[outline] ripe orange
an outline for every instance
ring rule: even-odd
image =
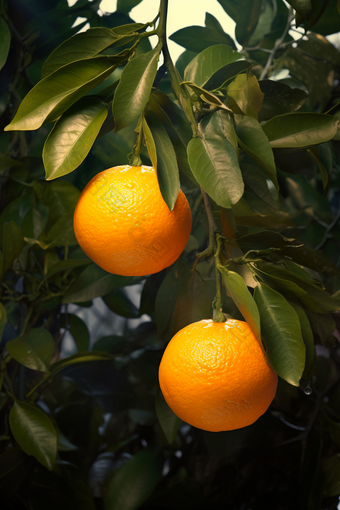
[[[178,332],[169,343],[162,358],[159,370],[159,382],[164,397],[170,408],[184,421],[200,429],[217,432],[238,429],[252,424],[267,410],[275,395],[279,377],[267,363],[263,351],[247,323],[233,319],[223,323],[215,323],[211,320],[203,320],[189,325]]]
[[[138,167],[125,165],[111,168],[98,174],[87,184],[80,197],[74,213],[74,229],[77,240],[85,253],[99,266],[111,273],[128,276],[141,276],[155,273],[169,266],[176,261],[186,246],[190,234],[192,221],[191,211],[185,195],[180,191],[173,211],[169,210],[162,197],[159,187],[156,172],[153,167],[144,166]]]

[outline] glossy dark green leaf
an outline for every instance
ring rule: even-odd
[[[170,210],[173,210],[177,199],[180,187],[178,164],[175,151],[166,130],[161,121],[154,115],[149,115],[147,118],[155,145],[157,154],[157,176],[161,192],[164,200]]]
[[[115,354],[119,353],[123,350],[126,345],[126,338],[122,336],[114,335],[110,335],[103,337],[96,341],[93,346],[93,351],[107,352],[111,354]]]
[[[61,117],[56,123],[46,140],[42,153],[43,161],[46,173],[46,179],[49,180],[65,175],[71,172],[79,166],[88,154],[99,132],[101,127],[107,116],[107,107],[102,101],[94,97],[87,97],[81,99],[66,112]]]
[[[323,471],[324,475],[323,484],[323,495],[326,497],[336,496],[340,494],[340,454],[335,454],[327,459],[323,464]]]
[[[192,136],[192,131],[189,123],[184,113],[184,111],[165,94],[157,89],[153,91],[151,97],[155,98],[161,109],[165,114],[171,123],[182,143],[186,146],[189,142]]]
[[[278,209],[278,202],[277,198],[273,195],[268,186],[268,180],[266,176],[262,170],[258,166],[254,164],[242,164],[241,168],[243,179],[247,189],[256,195],[273,209]]]
[[[198,86],[191,82],[184,81],[181,85],[184,86],[190,87],[201,100],[213,106],[232,112],[232,110],[225,105],[219,98],[210,92]]]
[[[58,219],[65,214],[73,214],[76,205],[80,196],[80,190],[70,182],[61,179],[50,182],[44,182],[37,184],[35,190],[38,197],[48,210],[49,216],[49,226],[55,224]]]
[[[203,87],[215,73],[228,64],[237,60],[243,59],[243,56],[239,53],[233,50],[231,47],[221,43],[220,45],[210,46],[196,56],[189,64],[186,68],[184,74],[184,80],[195,83],[198,87]]]
[[[90,337],[89,331],[87,326],[81,318],[76,315],[71,313],[65,314],[60,314],[60,326],[68,330],[71,334],[76,344],[79,351],[86,351],[89,349]]]
[[[184,281],[178,294],[175,309],[174,328],[174,332],[178,331],[190,324],[205,319],[210,319],[212,312],[212,308],[207,285],[201,276],[197,271],[193,271],[189,278]]]
[[[330,115],[315,113],[290,113],[277,116],[263,124],[262,128],[269,140],[272,147],[289,147],[291,148],[306,147],[319,144],[327,141],[333,138],[336,133],[338,124],[338,119]]]
[[[61,272],[72,271],[74,268],[83,266],[88,265],[92,262],[90,261],[92,260],[84,258],[86,259],[76,259],[62,260],[55,263],[49,268],[47,273],[44,279],[48,279],[57,274]]]
[[[35,206],[29,209],[23,218],[21,225],[22,232],[25,237],[36,239],[41,235],[45,228],[48,220],[48,212],[46,207],[39,201]]]
[[[161,476],[162,464],[159,456],[155,449],[147,449],[141,451],[131,459],[128,460],[119,470],[115,472],[109,484],[104,500],[104,510],[136,510],[153,492]]]
[[[171,40],[191,51],[200,52],[213,45],[225,44],[230,46],[234,49],[236,49],[235,43],[231,37],[225,33],[221,33],[210,27],[191,26],[179,30],[169,37]]]
[[[308,19],[312,9],[312,1],[310,0],[289,0],[288,2],[293,8],[296,11],[303,17]]]
[[[193,174],[198,182],[217,204],[228,209],[241,198],[244,190],[244,186],[238,161],[238,156],[232,144],[224,135],[224,127],[220,116],[213,115],[203,119],[201,123],[201,137],[194,138],[189,142],[187,150],[189,164]]]
[[[242,45],[246,44],[256,27],[261,12],[262,6],[261,0],[218,0],[219,2],[227,13],[236,23],[236,30],[235,32],[237,41]]]
[[[34,456],[38,462],[51,471],[54,467],[57,450],[57,434],[51,421],[45,413],[33,406],[20,402],[16,401],[13,406],[10,412],[9,419],[11,430],[15,439],[18,444],[26,454]]]
[[[320,172],[323,184],[324,190],[324,196],[326,196],[331,184],[333,167],[332,154],[331,148],[329,144],[325,143],[311,148],[308,151],[314,159],[317,165]]]
[[[0,69],[2,69],[5,64],[6,63],[10,47],[11,39],[11,34],[8,26],[6,22],[2,16],[0,16]]]
[[[279,187],[277,179],[276,168],[273,151],[267,137],[263,131],[258,121],[251,117],[234,114],[235,130],[241,147],[263,170],[278,190]]]
[[[7,320],[7,313],[5,308],[4,306],[0,301],[0,343],[2,338],[4,328],[6,324]]]
[[[61,67],[78,60],[88,59],[97,55],[107,48],[118,43],[128,42],[125,36],[130,32],[134,32],[134,27],[130,24],[126,34],[122,34],[120,28],[122,27],[117,27],[111,30],[105,27],[95,28],[91,28],[84,32],[79,33],[70,38],[65,41],[52,52],[46,60],[42,69],[42,78],[46,77]],[[124,55],[127,59],[129,55],[129,50],[124,50],[120,56]]]
[[[117,11],[123,12],[127,14],[136,6],[143,0],[118,0],[117,3]]]
[[[73,224],[73,213],[65,213],[57,220],[51,228],[48,233],[48,239],[50,242],[47,247],[63,245],[64,246],[70,246],[78,244],[74,233]]]
[[[136,56],[127,64],[122,73],[119,84],[115,92],[112,108],[113,115],[115,123],[115,131],[118,131],[132,123],[143,111],[148,101],[152,86],[156,75],[160,49],[162,47],[158,46],[148,53]]]
[[[155,321],[157,326],[157,330],[160,337],[167,331],[171,334],[173,326],[175,304],[177,299],[177,297],[183,282],[190,276],[190,267],[180,258],[171,268],[164,279],[157,293],[155,305]]]
[[[63,359],[56,362],[51,365],[51,377],[56,375],[68,367],[71,367],[75,365],[80,365],[84,363],[107,361],[114,359],[112,355],[107,352],[102,352],[93,351],[89,352],[83,352],[75,354]]]
[[[73,303],[87,301],[99,296],[104,296],[114,289],[139,282],[139,278],[120,276],[108,273],[95,264],[93,262],[89,267],[84,270],[77,278],[65,294],[63,300],[64,303],[75,302]]]
[[[304,370],[305,362],[305,347],[302,336],[298,316],[292,307],[283,296],[266,285],[260,283],[255,287],[254,298],[260,314],[262,338],[266,349],[266,356],[268,363],[272,366],[279,376],[294,386],[298,386]]]
[[[172,444],[181,425],[182,421],[171,409],[166,402],[160,390],[156,395],[155,401],[155,405],[157,417],[161,427],[168,442]]]
[[[262,106],[259,112],[259,121],[269,120],[272,117],[290,112],[294,112],[302,107],[309,95],[304,91],[297,88],[292,88],[287,84],[271,80],[261,80],[259,83],[261,90],[264,94]]]
[[[319,272],[323,272],[331,274],[339,274],[339,269],[324,253],[315,251],[307,246],[300,240],[286,237],[278,233],[267,230],[268,231],[259,232],[255,234],[251,234],[239,238],[238,243],[242,249],[246,252],[253,249],[265,249],[269,247],[280,249],[282,254],[290,258],[296,263]]]
[[[54,346],[53,336],[44,328],[34,328],[22,336],[20,336],[6,343],[6,348],[12,357],[21,364],[31,369],[46,372],[44,373],[49,373],[49,364],[52,357]]]
[[[264,38],[267,34],[270,36],[272,32],[272,25],[277,14],[277,5],[270,2],[265,2],[262,6],[258,21],[252,34],[247,40],[247,46],[253,47],[262,42]]]
[[[2,274],[4,274],[12,265],[14,261],[20,254],[24,246],[24,241],[22,232],[20,228],[14,221],[10,221],[9,223],[5,223],[3,231],[3,238],[2,245],[3,259]]]
[[[314,365],[316,353],[314,342],[314,337],[312,329],[304,308],[297,302],[288,301],[294,309],[298,316],[300,322],[300,326],[303,340],[305,345],[306,351],[306,356],[304,374],[304,379],[308,380],[312,379],[313,375],[314,375],[311,371]]]
[[[257,196],[244,192],[248,199],[242,197],[232,208],[237,224],[258,227],[275,230],[281,230],[285,227],[294,227],[294,223],[290,219],[288,215],[273,209],[263,202],[258,200]],[[251,199],[254,203],[254,208],[250,207],[248,201]],[[256,211],[261,208],[262,209],[268,208],[264,211],[264,215]]]
[[[330,311],[338,310],[340,306],[340,300],[333,297],[325,291],[320,288],[320,286],[311,279],[307,280],[297,275],[271,264],[261,261],[254,263],[254,269],[260,277],[267,275],[267,277],[283,290],[286,290],[295,295],[308,310],[317,313],[326,313]]]
[[[137,318],[139,315],[137,307],[133,303],[122,288],[116,288],[109,293],[104,296],[103,300],[110,310],[119,315],[128,318]]]
[[[259,83],[255,75],[254,76],[249,70],[248,73],[239,75],[227,86],[227,94],[235,101],[237,105],[244,114],[257,120],[259,111],[261,110],[263,98],[263,94],[260,88]]]
[[[150,129],[144,116],[143,117],[143,133],[145,142],[151,162],[153,167],[157,170],[157,155],[155,143]]]
[[[218,268],[223,277],[223,281],[226,287],[227,291],[248,324],[261,346],[262,346],[260,317],[257,305],[247,287],[243,278],[236,272],[226,270],[224,266],[219,265]]]
[[[79,99],[108,77],[121,61],[121,57],[108,57],[100,56],[73,62],[64,66],[42,80],[29,92],[21,103],[15,117],[5,130],[33,130],[38,129],[41,125],[55,120]]]

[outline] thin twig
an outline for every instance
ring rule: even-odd
[[[314,249],[316,251],[320,250],[325,244],[329,238],[330,237],[329,235],[330,233],[340,220],[340,208],[337,214],[331,223],[327,226],[324,236],[322,240]]]
[[[261,74],[260,79],[261,80],[263,80],[267,75],[270,67],[277,52],[281,46],[291,26],[291,23],[295,16],[291,11],[288,17],[288,19],[287,24],[281,37],[277,39],[267,61],[267,62]]]

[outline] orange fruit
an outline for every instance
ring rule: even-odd
[[[173,211],[169,210],[161,195],[155,169],[147,166],[136,167],[124,165],[108,169],[96,175],[87,185],[81,194],[74,213],[74,231],[79,244],[85,253],[98,265],[110,273],[128,276],[141,276],[156,273],[169,266],[176,261],[186,246],[191,230],[192,220],[190,207],[184,194],[180,191]]]
[[[247,323],[233,319],[223,323],[216,323],[211,320],[203,320],[189,325],[178,332],[169,343],[163,355],[159,369],[159,379],[161,390],[167,403],[177,416],[191,425],[204,430],[217,432],[238,429],[252,424],[267,410],[276,393],[278,376],[268,364],[259,344]]]

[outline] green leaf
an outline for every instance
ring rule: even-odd
[[[306,357],[304,373],[304,379],[308,380],[312,379],[314,373],[310,373],[313,368],[316,356],[316,352],[314,342],[314,337],[312,329],[304,308],[296,301],[289,301],[289,302],[297,314],[300,322],[300,326],[303,340],[305,345],[306,351]]]
[[[40,81],[26,96],[21,103],[17,112],[13,120],[5,129],[6,131],[15,130],[33,130],[37,129],[42,125],[57,119],[71,106],[79,99],[86,94],[111,74],[122,61],[121,57],[110,57],[100,56],[73,62],[64,66]]]
[[[182,142],[185,147],[188,144],[192,136],[192,131],[189,123],[182,109],[170,99],[167,95],[160,91],[159,89],[153,90],[150,99],[155,98],[163,113],[166,115],[166,119],[169,119],[178,136]],[[156,111],[155,113],[158,115]]]
[[[312,0],[289,0],[288,2],[293,8],[296,11],[304,18],[308,19],[312,9]]]
[[[248,74],[239,74],[227,88],[227,94],[235,101],[237,105],[244,114],[257,120],[259,111],[261,110],[263,98],[264,96],[260,88],[259,83],[255,75],[248,71]]]
[[[9,416],[9,421],[12,433],[17,443],[27,455],[31,455],[35,457],[38,462],[51,471],[54,467],[57,450],[57,435],[52,423],[46,414],[35,407],[21,402],[16,401],[11,410]]]
[[[118,0],[117,3],[117,11],[124,12],[122,13],[128,14],[133,8],[139,4],[142,0]]]
[[[333,167],[332,154],[331,148],[328,142],[317,146],[313,147],[307,150],[312,156],[316,163],[319,169],[321,176],[323,184],[324,190],[324,196],[326,196],[331,184]]]
[[[79,267],[84,265],[88,265],[92,263],[90,259],[70,259],[68,260],[63,260],[59,261],[54,264],[49,268],[44,280],[44,281],[61,272],[72,271],[74,268]]]
[[[235,32],[237,41],[242,45],[246,45],[248,41],[255,29],[262,9],[262,0],[218,0],[219,2],[227,13],[236,23],[236,30]]]
[[[187,264],[180,258],[171,268],[164,279],[157,293],[155,305],[155,320],[157,327],[158,334],[160,337],[167,332],[172,335],[175,305],[177,297],[183,282],[185,280],[190,276],[190,270]]]
[[[80,190],[71,183],[64,180],[61,179],[50,182],[46,182],[40,183],[35,187],[35,191],[38,197],[48,210],[49,216],[49,222],[50,226],[56,223],[57,220],[65,214],[73,214],[80,195]]]
[[[151,90],[156,74],[161,47],[158,45],[155,49],[145,54],[139,55],[130,60],[122,72],[119,84],[115,92],[112,108],[113,115],[115,123],[115,132],[116,132],[132,123],[143,111],[148,101]]]
[[[238,157],[232,144],[225,136],[222,117],[214,114],[204,118],[200,125],[202,133],[201,137],[194,138],[189,142],[187,150],[189,164],[193,174],[198,182],[217,204],[226,208],[230,208],[232,204],[236,204],[243,194],[244,188],[242,177],[238,162]]]
[[[215,73],[228,64],[237,60],[243,59],[243,56],[239,53],[233,50],[231,47],[221,43],[220,45],[210,46],[196,56],[189,64],[186,68],[184,74],[184,80],[195,83],[198,87],[203,87]]]
[[[171,409],[166,402],[161,391],[158,391],[156,395],[155,404],[156,412],[159,423],[169,444],[172,444],[181,425],[182,421]]]
[[[29,332],[6,343],[6,348],[12,357],[17,361],[28,368],[45,372],[45,373],[49,373],[49,364],[53,354],[54,342],[51,334],[45,328],[32,328]]]
[[[191,275],[183,282],[176,301],[174,323],[174,333],[194,322],[209,318],[211,317],[211,302],[206,282],[203,279],[197,271],[193,271]]]
[[[259,120],[262,121],[267,120],[275,116],[298,110],[305,102],[308,97],[308,94],[302,90],[297,88],[292,88],[287,84],[271,80],[263,80],[259,82],[261,90],[264,94],[262,106],[259,112]]]
[[[87,326],[83,320],[75,314],[68,313],[66,314],[60,314],[60,327],[67,329],[71,334],[76,344],[78,351],[86,351],[89,349],[90,339],[90,335]]]
[[[104,296],[116,288],[137,283],[141,280],[139,278],[114,275],[107,272],[95,264],[93,263],[81,273],[67,291],[64,296],[63,303],[69,303],[71,302],[76,303],[91,300],[99,296]]]
[[[20,254],[24,246],[24,241],[21,229],[14,221],[10,221],[9,223],[5,223],[3,231],[3,243],[2,241],[3,260],[2,275],[4,275],[8,269],[10,269],[14,261]],[[0,276],[1,279],[1,273]]]
[[[323,493],[324,497],[329,497],[336,496],[340,494],[340,454],[335,454],[327,459],[323,464],[323,475],[324,473],[323,482]]]
[[[91,28],[84,32],[79,33],[68,39],[56,48],[49,56],[45,62],[42,69],[42,78],[46,77],[62,67],[73,62],[90,58],[97,55],[110,46],[117,46],[117,43],[123,44],[130,41],[131,37],[126,37],[129,33],[134,32],[134,25],[129,25],[126,34],[122,34],[121,27],[116,27],[111,30],[105,27],[95,28]],[[119,55],[128,58],[131,50],[125,50]]]
[[[242,277],[237,272],[229,271],[223,266],[218,264],[218,268],[223,277],[223,281],[226,287],[227,291],[248,324],[261,346],[262,346],[260,316],[257,306]]]
[[[7,322],[7,313],[5,308],[3,304],[0,301],[0,344],[1,342],[1,341],[4,329]]]
[[[262,200],[272,208],[277,209],[279,208],[278,203],[276,196],[273,196],[268,186],[268,180],[263,172],[257,165],[253,164],[242,164],[241,169],[244,182],[248,189]]]
[[[139,315],[137,307],[133,303],[126,294],[124,290],[125,289],[117,288],[104,296],[103,300],[106,305],[110,310],[119,315],[128,318],[137,318]]]
[[[11,34],[8,26],[6,22],[2,16],[0,16],[0,70],[3,68],[7,60],[11,42]]]
[[[140,507],[143,502],[147,500],[154,490],[161,476],[162,464],[158,454],[155,449],[147,449],[141,451],[131,459],[126,462],[113,476],[109,484],[104,500],[104,510],[134,510]]]
[[[43,232],[46,226],[48,219],[48,212],[46,207],[39,201],[35,206],[29,209],[25,215],[22,220],[21,225],[22,232],[24,236],[29,238],[38,239]]]
[[[275,160],[273,152],[267,137],[263,131],[258,121],[251,117],[234,114],[235,130],[241,147],[263,170],[275,186],[278,191],[279,187],[277,179]]]
[[[71,366],[85,363],[105,361],[109,361],[114,359],[113,355],[107,352],[101,352],[93,351],[89,352],[81,352],[67,357],[52,364],[50,373],[51,377],[56,375],[66,368]]]
[[[93,351],[102,351],[107,352],[111,354],[115,354],[119,353],[123,350],[126,345],[126,338],[122,336],[114,335],[109,335],[104,337],[103,337],[96,341],[93,346]]]
[[[143,117],[143,130],[144,138],[147,149],[153,168],[157,171],[157,155],[155,143],[150,129],[144,116]]]
[[[105,103],[94,97],[87,97],[81,99],[68,110],[56,123],[45,142],[42,155],[46,174],[46,179],[49,180],[65,175],[71,172],[79,166],[88,154],[99,132],[101,127],[107,116],[107,109]]]
[[[339,309],[340,303],[339,299],[334,298],[321,288],[319,282],[314,281],[307,275],[309,279],[308,280],[290,272],[280,268],[272,264],[266,263],[262,261],[259,261],[253,264],[253,267],[258,276],[266,278],[266,274],[269,278],[269,279],[282,289],[294,294],[308,310],[317,313],[326,313],[330,311],[335,311]]]
[[[185,81],[181,83],[181,86],[187,86],[191,88],[202,101],[204,101],[213,106],[232,112],[232,110],[225,105],[219,98],[210,92],[198,86],[191,82],[190,82]]]
[[[319,144],[330,140],[336,134],[339,120],[335,117],[330,115],[315,113],[290,113],[277,116],[263,124],[262,128],[269,140],[273,148],[285,147],[294,148],[306,147]]]
[[[157,153],[157,176],[161,192],[164,200],[170,210],[173,210],[177,199],[180,187],[178,164],[177,163],[176,154],[170,139],[161,121],[155,115],[148,115],[147,119],[154,140]]]
[[[48,238],[46,248],[44,249],[59,245],[64,246],[70,246],[78,244],[74,233],[73,222],[73,213],[65,213],[57,220],[51,228],[48,233]]]
[[[283,236],[281,234],[270,231],[257,232],[258,233],[240,237],[237,241],[243,251],[247,252],[248,250],[266,249],[270,247],[279,249],[281,254],[290,258],[296,263],[314,270],[318,272],[323,272],[331,274],[339,274],[340,269],[334,264],[331,261],[325,254],[318,252],[307,246],[300,240]]]
[[[169,39],[186,48],[186,49],[198,52],[202,51],[210,46],[223,44],[231,46],[234,49],[236,49],[235,43],[231,37],[225,33],[221,33],[210,27],[191,26],[179,30],[170,36]]]
[[[261,329],[263,341],[266,348],[266,357],[268,362],[273,368],[279,376],[294,386],[299,386],[299,382],[304,370],[305,362],[305,347],[302,336],[298,316],[292,307],[283,296],[266,285],[258,283],[255,289],[254,298],[259,310],[261,322]]]

